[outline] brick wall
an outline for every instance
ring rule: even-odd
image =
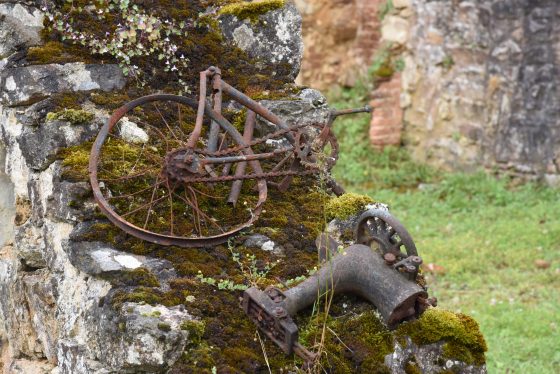
[[[303,15],[304,57],[298,83],[326,90],[333,85],[352,86],[367,73],[368,68],[374,60],[376,52],[381,44],[381,23],[378,10],[387,0],[296,0],[296,4]],[[371,95],[372,99],[371,104],[374,108],[369,135],[373,145],[380,147],[399,144],[401,137],[403,115],[400,106],[400,90],[401,80],[399,75],[379,83]]]
[[[390,145],[400,145],[403,126],[403,111],[400,104],[401,86],[402,88],[401,74],[397,73],[389,80],[378,82],[377,87],[372,93],[372,98],[370,104],[374,109],[372,118],[370,124],[369,135],[372,145],[380,148]]]

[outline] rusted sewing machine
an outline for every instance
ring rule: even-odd
[[[260,104],[232,87],[222,79],[220,69],[211,67],[200,73],[199,101],[183,96],[159,94],[138,98],[117,109],[100,131],[92,147],[89,163],[89,174],[94,196],[100,209],[112,223],[128,233],[144,240],[163,245],[195,247],[219,244],[255,222],[262,211],[269,185],[285,191],[295,176],[326,173],[329,187],[337,194],[344,192],[328,175],[338,156],[338,147],[331,129],[333,121],[341,115],[371,111],[369,107],[331,112],[326,123],[313,124],[287,123]],[[242,135],[222,113],[223,94],[246,109],[246,118]],[[278,130],[257,138],[254,136],[257,115],[274,124]],[[197,115],[193,123],[185,118],[195,110]]]
[[[386,323],[391,328],[404,321],[416,318],[430,305],[435,305],[435,299],[429,299],[425,288],[417,284],[416,280],[422,260],[417,254],[414,242],[402,224],[387,212],[380,210],[368,210],[358,220],[355,230],[355,244],[345,248],[336,254],[313,275],[295,287],[283,291],[275,287],[270,287],[263,291],[253,286],[244,292],[242,307],[249,317],[264,333],[288,354],[295,353],[307,361],[314,361],[315,355],[298,343],[298,329],[291,317],[314,302],[326,292],[355,294],[370,302],[376,307]],[[336,248],[326,248],[330,250],[336,252]]]

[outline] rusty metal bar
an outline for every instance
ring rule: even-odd
[[[207,78],[211,73],[209,69],[200,73],[199,97],[197,113],[195,127],[193,131],[189,137],[187,141],[187,148],[194,149],[202,131],[203,122],[203,118],[206,107]]]
[[[252,140],[254,129],[256,122],[256,114],[253,110],[248,110],[245,123],[243,137],[248,143]],[[233,182],[227,202],[235,206],[239,198],[242,186],[243,180],[237,180]],[[237,164],[235,172],[236,177],[242,176],[245,172],[246,168],[246,162],[242,162]]]
[[[353,114],[362,113],[366,112],[369,113],[372,111],[372,107],[368,105],[364,106],[365,107],[352,109],[338,110],[332,111],[330,115],[334,118],[335,118],[342,115],[346,115]]]
[[[200,160],[201,165],[216,164],[224,164],[240,162],[257,160],[261,160],[271,158],[284,153],[291,150],[291,148],[281,148],[268,153],[263,153],[247,155],[235,156],[223,157],[209,158]]]
[[[213,95],[212,93],[214,111],[221,114],[222,100],[221,75],[220,69],[216,68],[213,74],[212,79]],[[212,120],[208,137],[208,142],[207,147],[208,151],[212,152],[216,151],[218,147],[218,143],[219,131],[220,127],[218,123]]]

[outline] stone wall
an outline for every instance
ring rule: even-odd
[[[386,0],[296,0],[296,4],[303,17],[303,32],[305,48],[301,71],[298,82],[307,85],[324,89],[336,84],[351,86],[366,72],[373,58],[374,52],[378,47],[380,35],[380,19],[377,11]]]
[[[558,171],[558,156],[560,141],[560,105],[558,101],[558,64],[560,60],[560,4],[556,1],[486,1],[413,1],[414,15],[406,55],[406,66],[403,77],[406,143],[417,158],[453,169],[472,169],[481,165],[542,176],[553,182]]]
[[[343,64],[336,64],[340,51],[327,47],[332,39],[327,32],[315,31],[337,19],[348,19],[343,6],[327,18],[314,8],[316,1],[305,2],[313,10],[304,14],[304,38],[313,45],[306,50],[301,76],[305,84],[320,79],[330,83],[337,81],[330,72],[336,72],[342,76],[353,76],[349,69],[371,60],[377,46],[390,42],[394,51],[404,59],[405,67],[402,74],[379,83],[372,95],[375,110],[370,131],[372,143],[379,146],[405,144],[417,160],[454,170],[473,170],[481,167],[494,168],[518,175],[543,178],[551,184],[559,184],[560,110],[558,87],[560,54],[560,3],[553,0],[528,1],[524,0],[435,1],[415,0],[393,0],[394,10],[382,20],[380,38],[372,33],[359,59],[348,53]],[[354,18],[350,24],[353,30],[380,29],[379,18],[371,6],[371,14]],[[341,49],[363,43],[356,33],[333,32],[352,37],[336,46]],[[328,62],[317,70],[309,71],[318,60]],[[350,12],[356,9],[359,1],[346,5]],[[394,89],[401,85],[401,95]],[[338,79],[351,86],[351,81]],[[328,30],[338,30],[330,25]]]

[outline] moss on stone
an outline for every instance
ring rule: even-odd
[[[161,322],[156,326],[161,330],[167,332],[171,331],[171,327],[170,325],[166,323]]]
[[[142,267],[130,270],[117,271],[104,273],[100,276],[104,279],[108,281],[115,287],[139,286],[146,287],[160,287],[160,283],[153,273],[149,270]]]
[[[406,374],[422,374],[422,370],[418,367],[416,363],[412,361],[408,361],[405,365],[404,370]]]
[[[95,104],[110,110],[116,109],[123,105],[127,102],[131,100],[129,95],[125,92],[94,92],[90,94],[89,100]]]
[[[76,48],[64,44],[58,41],[48,41],[43,45],[29,48],[27,55],[27,61],[32,64],[68,63],[69,62],[89,61],[89,58],[85,59],[83,55],[76,53]]]
[[[88,112],[84,110],[76,109],[65,109],[58,112],[49,112],[45,118],[49,121],[56,121],[56,120],[68,122],[73,125],[78,125],[87,123],[92,121],[95,117],[93,113]]]
[[[57,157],[62,160],[62,164],[64,168],[61,176],[65,179],[73,181],[86,181],[88,178],[88,169],[89,159],[92,142],[86,142],[78,145],[65,148],[59,151]]]
[[[281,8],[285,5],[285,0],[259,0],[250,2],[242,1],[236,2],[222,7],[219,12],[220,15],[233,15],[242,20],[249,19],[253,23],[257,22],[259,16],[271,11]]]
[[[319,314],[312,319],[310,324],[301,330],[300,341],[307,347],[315,346],[322,342],[324,352],[318,367],[326,368],[327,372],[346,373],[388,373],[389,369],[385,366],[384,361],[385,356],[393,351],[393,336],[374,311],[370,308],[357,315],[345,313],[341,310],[342,315],[335,318],[329,316],[325,317],[323,313]],[[331,308],[330,314],[336,314],[336,308]]]
[[[345,193],[339,197],[335,197],[326,202],[325,209],[326,218],[330,221],[335,218],[343,220],[349,218],[349,217],[358,213],[368,204],[374,203],[374,200],[367,196],[353,193]]]
[[[156,305],[160,304],[169,307],[175,306],[181,304],[184,299],[181,292],[176,290],[172,290],[164,292],[158,288],[153,288],[144,286],[140,286],[130,291],[122,289],[117,290],[113,295],[111,301],[112,305],[117,309],[121,307],[124,303],[128,302],[143,303],[151,305]]]
[[[429,308],[418,320],[400,325],[395,335],[402,337],[409,336],[415,344],[422,345],[445,341],[444,350],[444,355],[448,358],[457,359],[470,364],[482,365],[485,361],[484,353],[487,351],[487,346],[484,338],[480,331],[478,324],[472,317],[460,313],[456,313],[436,308]]]
[[[132,270],[128,270],[124,272],[119,276],[119,280],[124,282],[128,285],[133,285],[151,287],[160,287],[160,283],[153,273],[149,270],[142,267],[140,267]]]
[[[198,345],[201,341],[204,334],[205,329],[205,325],[203,322],[196,320],[190,320],[184,321],[181,325],[180,329],[187,331],[189,334],[189,340],[190,344]]]

